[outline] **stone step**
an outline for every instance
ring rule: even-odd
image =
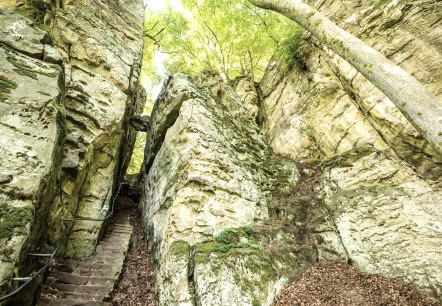
[[[123,244],[128,242],[128,237],[129,239],[131,235],[124,234],[126,235],[122,236],[113,237],[110,239],[103,240],[98,243],[98,245],[117,245],[121,247]]]
[[[128,230],[130,229],[116,229],[112,231],[112,234],[116,233],[125,234],[130,234],[128,235],[132,234],[132,229]]]
[[[132,231],[132,226],[128,225],[113,225],[111,229],[110,233],[113,233],[113,231],[118,230],[127,230]]]
[[[57,281],[57,282],[76,285],[102,285],[113,288],[115,280],[119,277],[113,277],[91,276],[84,276],[70,273],[54,271],[52,275]]]
[[[102,269],[98,268],[85,269],[79,268],[75,268],[70,274],[85,276],[88,276],[107,277],[111,278],[118,277],[119,274],[121,269],[117,267],[111,267],[109,268]]]
[[[104,239],[99,242],[108,242],[117,241],[124,242],[128,239],[127,238],[131,236],[131,233],[117,233],[113,232],[109,234],[108,233]]]
[[[114,227],[115,226],[126,226],[130,225],[130,221],[129,218],[123,218],[125,219],[115,220],[114,221],[109,223],[110,228]]]
[[[56,282],[56,283],[51,284],[51,287],[56,289],[60,291],[60,292],[81,293],[88,294],[92,294],[96,293],[105,295],[105,296],[109,294],[109,288],[105,286],[99,285],[77,285],[61,283]]]
[[[86,262],[82,262],[71,260],[65,260],[61,263],[64,265],[71,267],[72,269],[73,270],[77,268],[84,269],[93,269],[91,268],[100,269],[104,269],[111,268],[113,265],[109,263],[102,263]]]
[[[64,291],[59,293],[59,299],[74,300],[95,301],[102,301],[106,298],[107,294],[105,293],[101,293],[97,292],[93,293],[94,292],[86,293],[66,292],[65,293]]]
[[[125,253],[127,252],[114,253],[108,252],[109,253],[101,252],[99,253],[97,253],[95,257],[93,259],[86,261],[89,262],[93,262],[106,263],[106,262],[110,264],[117,264],[123,259],[124,262]]]
[[[106,243],[102,244],[98,244],[96,250],[96,254],[105,253],[113,253],[124,252],[124,250],[121,250],[121,244],[119,245],[116,243]]]
[[[111,304],[109,303],[108,303],[100,301],[89,301],[70,299],[59,299],[59,300],[52,302],[46,305],[55,306],[75,306],[79,305],[84,306],[106,306]]]

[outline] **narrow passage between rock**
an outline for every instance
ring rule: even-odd
[[[133,230],[131,241],[131,246],[126,258],[122,273],[115,289],[112,294],[111,305],[127,306],[152,306],[157,305],[155,299],[155,293],[154,274],[150,254],[147,249],[144,237],[142,226],[141,226],[137,209],[133,208],[130,213],[130,220]]]

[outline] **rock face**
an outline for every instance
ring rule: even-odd
[[[234,82],[235,92],[214,75],[206,75],[194,80],[178,74],[167,81],[153,111],[146,152],[142,211],[156,270],[156,290],[161,305],[270,305],[282,286],[299,275],[310,263],[320,261],[344,261],[365,273],[379,274],[413,286],[431,296],[442,299],[442,259],[441,160],[405,118],[384,95],[345,62],[309,36],[293,68],[286,70],[275,61],[271,62],[258,88],[245,77]],[[366,1],[307,1],[344,28],[367,42],[410,72],[436,96],[441,98],[442,78],[441,3],[433,1]]]
[[[128,133],[128,121],[130,116],[140,113],[144,105],[142,89],[138,87],[138,80],[141,64],[143,40],[142,38],[144,9],[141,1],[133,0],[124,2],[111,0],[108,4],[101,1],[69,1],[65,10],[58,12],[46,20],[52,29],[51,33],[56,46],[64,58],[66,82],[67,135],[63,150],[62,175],[62,194],[52,209],[50,225],[54,230],[50,238],[55,239],[63,229],[57,220],[77,216],[99,218],[107,213],[112,192],[127,166],[125,156],[130,155],[133,146],[135,130]],[[80,258],[91,255],[95,248],[101,227],[101,222],[82,221],[77,222],[70,237],[66,252],[71,258]]]
[[[0,10],[0,68],[0,220],[0,296],[9,288],[11,276],[24,272],[19,264],[25,257],[27,252],[35,248],[47,221],[48,211],[54,199],[61,161],[61,153],[62,139],[65,121],[63,76],[61,67],[41,60],[44,54],[44,44],[48,42],[48,33],[36,28],[30,20],[7,11]]]
[[[283,242],[298,233],[288,231],[280,224],[273,224],[273,232],[260,229],[269,219],[269,203],[292,193],[299,176],[295,164],[289,160],[275,156],[265,142],[247,110],[241,105],[239,96],[216,75],[206,75],[194,82],[182,75],[174,75],[166,84],[163,92],[157,101],[151,119],[151,130],[149,134],[145,162],[147,172],[144,177],[143,216],[156,267],[157,289],[160,305],[227,305],[251,305],[258,302],[269,306],[277,291],[287,279],[297,274],[310,259],[305,253],[300,254],[288,248]]]
[[[106,214],[109,207],[109,201],[127,167],[134,141],[136,131],[129,126],[129,118],[140,115],[144,106],[145,94],[138,84],[142,58],[144,9],[142,1],[64,1],[63,10],[50,9],[46,7],[46,1],[25,2],[20,0],[11,0],[1,4],[0,15],[0,263],[0,296],[9,291],[12,276],[25,276],[32,272],[24,269],[27,253],[31,251],[50,252],[66,227],[62,220],[76,216],[99,217]],[[65,250],[67,256],[78,258],[94,253],[102,222],[77,222]]]
[[[442,265],[441,235],[442,225],[440,199],[442,199],[441,178],[441,161],[406,119],[383,94],[339,57],[312,38],[303,46],[302,65],[295,65],[292,71],[284,71],[277,62],[272,62],[260,86],[263,98],[261,110],[262,129],[274,151],[280,154],[302,162],[320,164],[322,173],[315,187],[332,219],[340,239],[340,250],[345,249],[347,258],[354,266],[367,273],[378,273],[412,285],[435,297],[442,298]],[[410,3],[395,1],[380,2],[376,5],[351,1],[307,1],[344,28],[365,41],[410,72],[437,97],[441,97],[442,74],[441,3],[430,1],[414,1]],[[338,247],[325,240],[320,244],[328,250]]]

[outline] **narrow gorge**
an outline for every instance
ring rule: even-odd
[[[263,21],[258,25],[277,45],[259,71],[259,59],[254,62],[253,41],[246,45],[237,74],[228,62],[235,52],[223,53],[221,36],[207,20],[202,18],[206,1],[166,1],[170,16],[148,9],[153,1],[129,0],[0,0],[0,305],[362,305],[442,305],[442,157],[386,95],[343,58],[306,30],[298,29],[290,35],[288,56],[280,37],[272,35],[271,15],[244,2],[235,5],[238,10],[247,9]],[[442,2],[435,0],[372,0],[368,1],[302,0],[344,30],[363,41],[416,79],[442,106]],[[185,23],[178,15],[192,16],[191,11],[209,38],[215,36],[220,51],[219,67],[212,63],[195,74],[189,68],[204,60],[202,53],[180,51],[167,32]],[[161,79],[159,95],[152,97],[153,87],[147,86],[151,79]],[[229,28],[228,8],[217,26]],[[158,66],[166,73],[152,77]],[[276,28],[291,21],[277,19]],[[133,174],[136,155],[142,155]],[[191,35],[177,35],[183,42]]]

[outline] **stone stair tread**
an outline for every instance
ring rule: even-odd
[[[128,242],[128,240],[126,239],[121,239],[117,240],[107,241],[102,241],[97,245],[104,246],[119,246],[121,249],[121,245],[124,243]]]
[[[116,229],[112,231],[112,233],[116,233],[131,234],[132,232],[132,230]]]
[[[132,227],[128,226],[113,226],[112,231],[113,233],[116,230],[132,231]]]
[[[99,276],[86,276],[70,273],[54,271],[53,275],[57,280],[58,282],[77,285],[100,284],[110,284],[119,278],[115,276],[114,277],[110,276],[103,277]]]
[[[74,269],[72,273],[76,275],[87,276],[110,277],[112,278],[118,274],[119,274],[121,269],[119,269],[111,267],[111,268],[102,269],[96,268],[98,269],[86,269],[78,268]]]
[[[102,293],[98,292],[92,293],[94,292],[88,293],[68,292],[63,291],[59,293],[60,299],[83,300],[88,301],[101,301],[105,299],[107,295],[106,293]]]
[[[52,302],[46,305],[55,306],[74,306],[78,305],[85,306],[98,306],[111,305],[108,303],[96,300],[94,301],[89,301],[70,299],[59,299],[59,300]]]
[[[108,262],[106,263],[82,262],[77,262],[69,260],[65,261],[67,262],[63,262],[63,264],[72,268],[73,270],[78,269],[93,269],[91,268],[100,269],[107,269],[115,266]]]
[[[100,243],[97,247],[97,254],[102,252],[105,253],[109,254],[118,253],[124,253],[124,251],[119,248],[118,247],[117,245],[113,244],[106,244],[102,245]]]
[[[105,286],[99,285],[75,285],[71,284],[59,283],[58,282],[50,285],[61,292],[82,293],[99,293],[108,294],[109,292],[109,288]]]

